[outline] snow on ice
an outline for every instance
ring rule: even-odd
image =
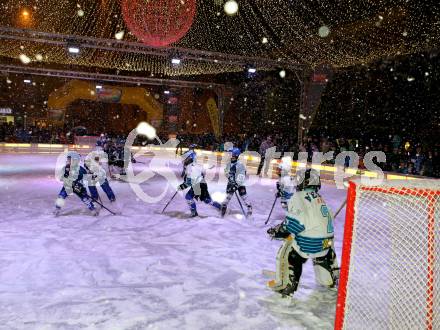
[[[56,155],[0,154],[0,329],[289,329],[333,329],[336,292],[316,285],[310,261],[306,264],[299,290],[293,298],[281,298],[265,287],[268,278],[261,273],[263,269],[275,270],[275,255],[281,243],[269,239],[264,224],[274,198],[274,181],[266,179],[249,188],[249,196],[254,205],[254,214],[252,222],[241,217],[237,201],[231,202],[231,214],[222,220],[210,206],[198,205],[201,218],[187,219],[189,213],[184,197],[178,196],[163,215],[159,212],[174,192],[169,190],[164,200],[156,204],[147,204],[137,198],[126,182],[110,181],[123,211],[123,215],[113,216],[102,209],[99,217],[92,217],[76,196],[69,196],[61,216],[54,218],[52,214],[55,200],[61,186],[54,178]],[[322,194],[334,212],[345,198],[345,191],[324,184]],[[340,261],[344,214],[340,214],[335,222],[336,250]],[[141,187],[148,192],[163,191],[164,178],[157,175]],[[223,193],[225,183],[210,184],[210,193]],[[282,209],[278,205],[273,215],[272,225],[282,219]],[[135,164],[139,169],[145,164]],[[106,204],[105,194],[100,194]]]

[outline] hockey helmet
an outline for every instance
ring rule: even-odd
[[[80,154],[78,152],[74,151],[69,151],[67,154],[67,159],[69,159],[79,161],[81,158]]]
[[[239,148],[235,147],[231,150],[231,160],[232,162],[236,162],[238,159],[241,153],[241,150]]]
[[[296,186],[297,191],[301,191],[306,189],[308,188],[313,189],[317,192],[321,187],[320,175],[319,172],[314,169],[302,169],[297,171],[297,188]]]
[[[194,162],[196,162],[197,157],[196,153],[193,150],[189,150],[182,155],[182,160],[184,164],[184,165],[188,165]]]
[[[280,177],[281,176],[289,175],[291,170],[291,158],[289,157],[284,157],[280,160],[282,161],[278,163],[277,169],[277,173]]]
[[[197,146],[197,144],[192,144],[188,146],[190,147],[189,148],[190,150],[194,150]]]

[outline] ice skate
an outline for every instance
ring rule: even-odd
[[[96,216],[95,217],[99,215],[99,209],[95,208],[91,210],[90,209],[90,213],[92,216]]]
[[[252,206],[248,206],[246,214],[247,219],[248,218],[252,216]]]
[[[225,204],[224,203],[221,207],[220,213],[221,211],[221,217],[224,217],[227,211],[227,205]]]

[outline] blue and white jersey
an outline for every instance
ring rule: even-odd
[[[202,166],[199,165],[194,162],[186,166],[185,171],[184,180],[184,184],[188,187],[193,187],[198,185],[201,183],[205,183],[205,172]]]
[[[289,202],[288,207],[288,212],[285,220],[283,224],[284,229],[291,233],[294,239],[293,246],[300,255],[305,258],[314,258],[324,256],[333,243],[334,232],[333,225],[333,218],[321,195],[313,190],[306,190],[296,192]]]
[[[246,168],[240,161],[236,161],[238,162],[232,163],[230,162],[226,164],[225,170],[225,174],[228,180],[228,182],[237,184],[239,186],[245,186],[246,180]]]
[[[107,176],[105,169],[101,165],[101,163],[108,163],[108,157],[106,153],[98,146],[96,149],[87,155],[84,161],[85,166],[89,173],[90,174],[87,179],[89,185],[94,185],[98,182],[101,184],[106,180]]]
[[[87,176],[87,172],[85,168],[77,164],[77,165],[72,166],[68,165],[64,166],[61,173],[62,173],[62,177],[60,177],[60,178],[63,183],[63,187],[69,195],[73,192],[73,186],[77,183],[83,184],[83,182],[86,178]]]

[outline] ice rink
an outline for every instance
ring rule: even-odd
[[[269,240],[264,224],[274,199],[275,180],[263,179],[247,189],[254,208],[253,220],[243,219],[236,199],[231,201],[231,213],[222,219],[213,208],[198,204],[199,218],[189,219],[188,207],[182,195],[178,195],[162,216],[161,210],[175,190],[168,188],[162,201],[149,205],[137,197],[128,183],[110,180],[123,215],[113,216],[103,209],[98,217],[92,217],[76,196],[69,196],[61,216],[55,218],[52,214],[56,197],[62,185],[53,178],[57,154],[0,154],[0,329],[268,329],[333,329],[336,292],[316,285],[311,260],[306,264],[298,291],[293,298],[281,298],[266,288],[267,277],[262,274],[263,269],[275,270],[275,255],[282,242]],[[321,193],[334,213],[344,200],[346,192],[325,183]],[[160,195],[168,185],[160,173],[140,185],[143,191],[151,195]],[[344,218],[344,210],[335,221],[336,251],[340,261]],[[282,208],[277,204],[270,224],[274,225],[284,218]],[[225,182],[209,185],[210,192],[224,192]],[[134,167],[140,171],[148,165],[137,163]],[[108,205],[108,201],[100,189],[102,200]],[[148,156],[142,159],[148,164]]]

